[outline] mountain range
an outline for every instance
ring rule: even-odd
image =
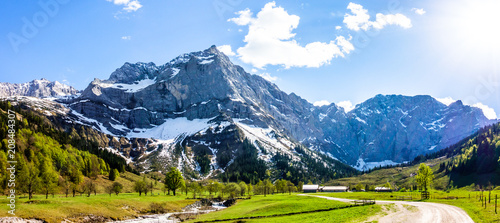
[[[74,95],[80,93],[74,88],[65,84],[55,81],[51,82],[43,78],[39,80],[34,80],[27,83],[16,84],[6,83],[0,83],[0,96],[4,97],[15,96],[26,96],[42,98],[59,97]]]
[[[271,166],[278,166],[278,154],[284,155],[289,163],[306,170],[313,170],[319,178],[323,171],[318,165],[335,170],[333,174],[343,175],[350,171],[342,162],[362,171],[377,166],[411,161],[417,156],[441,150],[468,136],[483,127],[498,122],[486,118],[480,109],[465,105],[459,100],[447,106],[430,96],[378,95],[360,104],[348,112],[334,103],[319,107],[296,95],[283,92],[274,84],[257,75],[248,74],[243,68],[232,63],[228,57],[213,46],[206,50],[182,55],[161,66],[150,63],[126,63],[111,74],[108,80],[94,79],[81,94],[70,87],[46,84],[26,84],[16,85],[0,83],[0,95],[6,97],[17,95],[39,97],[51,97],[65,94],[74,96],[43,102],[25,97],[12,97],[8,99],[28,104],[33,107],[45,108],[44,114],[55,117],[67,125],[79,125],[90,126],[101,133],[100,146],[121,155],[143,171],[161,170],[168,166],[175,166],[198,179],[224,173],[242,162],[242,151],[251,147],[255,149],[256,157]],[[244,144],[247,138],[251,145]]]

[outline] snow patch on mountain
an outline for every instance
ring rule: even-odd
[[[140,91],[147,87],[156,83],[156,79],[142,79],[144,80],[137,81],[132,84],[116,83],[107,83],[103,82],[99,83],[99,86],[103,88],[113,88],[123,90],[128,93],[135,93]]]
[[[170,119],[166,119],[164,123],[160,125],[150,129],[135,129],[126,136],[129,138],[151,138],[165,140],[174,139],[181,134],[185,134],[190,135],[203,130],[204,130],[212,125],[208,123],[211,119],[199,119],[189,120],[185,117],[179,117],[181,118]]]
[[[356,169],[360,171],[364,171],[372,169],[376,167],[382,166],[397,165],[401,163],[397,163],[391,160],[386,160],[379,162],[366,162],[361,158],[359,158],[355,166],[352,166]]]

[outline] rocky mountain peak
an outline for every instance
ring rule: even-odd
[[[463,102],[460,100],[458,100],[454,102],[449,105],[450,108],[459,108],[464,106]]]
[[[158,75],[158,67],[152,62],[148,63],[138,62],[134,64],[126,62],[123,66],[115,70],[110,76],[109,81],[114,83],[118,83],[131,84],[137,81],[145,79],[154,79],[154,77]]]
[[[57,81],[52,82],[44,78],[40,78],[42,79],[35,80],[25,83],[18,84],[4,83],[0,83],[0,97],[21,96],[25,96],[45,98],[50,97],[62,97],[67,96],[76,95],[80,92],[69,85],[63,84]]]

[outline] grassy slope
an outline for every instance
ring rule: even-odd
[[[229,219],[254,216],[265,216],[315,210],[326,209],[336,207],[343,207],[347,205],[346,203],[328,200],[319,198],[284,194],[280,195],[270,195],[266,197],[260,195],[248,200],[241,200],[235,205],[222,211],[214,212],[201,216],[192,222],[220,219]],[[334,219],[347,222],[356,219],[362,219],[374,214],[381,209],[377,206],[367,206],[324,212],[278,217],[251,220],[244,221],[257,222],[293,222],[302,221],[308,219],[309,222],[316,222],[320,219],[325,220],[330,220]]]
[[[410,176],[417,173],[419,164],[407,167],[397,167],[388,169],[384,169],[376,170],[372,172],[365,174],[353,177],[337,179],[328,182],[324,185],[342,185],[347,186],[352,185],[356,185],[359,183],[366,185],[367,184],[377,186],[382,186],[388,182],[390,182],[393,187],[396,186],[399,188],[403,187],[408,188],[413,185],[416,185],[415,178]],[[449,176],[444,175],[444,173],[435,173],[438,171],[440,163],[448,161],[450,159],[441,158],[430,160],[424,162],[432,168],[435,174],[435,178],[433,186],[434,188],[445,189],[448,185],[449,180]]]
[[[123,191],[121,192],[128,193],[132,193],[134,192],[133,188],[135,183],[135,181],[141,180],[144,178],[141,176],[139,176],[129,172],[124,172],[126,173],[120,173],[120,177],[119,177],[115,180],[123,185]],[[107,176],[99,176],[99,177],[96,181],[97,185],[97,189],[98,193],[106,193],[105,190],[106,187],[112,185],[114,181],[109,181]],[[154,189],[160,191],[164,187],[164,183],[158,182],[155,186],[153,180]],[[149,182],[153,181],[150,179],[148,179],[148,183]]]

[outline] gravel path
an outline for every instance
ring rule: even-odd
[[[377,200],[376,204],[395,204],[388,209],[384,208],[387,215],[383,216],[376,216],[369,219],[369,221],[374,221],[376,220],[381,223],[407,222],[410,223],[458,223],[456,222],[465,223],[472,223],[474,222],[465,211],[460,208],[450,205],[426,202],[393,201],[381,201]],[[352,202],[353,200],[349,199],[320,196],[313,196],[315,197],[345,202]],[[310,195],[306,195],[302,194],[302,196],[312,196]],[[410,206],[417,207],[412,209]]]

